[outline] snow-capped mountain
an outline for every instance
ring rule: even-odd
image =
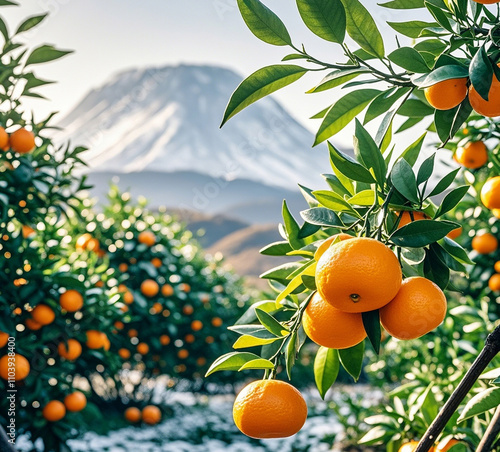
[[[64,129],[55,139],[90,147],[86,157],[92,171],[120,174],[145,171],[168,172],[189,171],[227,180],[244,179],[294,190],[298,182],[316,188],[321,182],[320,174],[329,171],[327,148],[311,148],[313,135],[295,120],[272,98],[263,99],[233,118],[220,130],[219,125],[229,97],[242,78],[230,70],[219,67],[207,66],[180,65],[143,69],[133,69],[116,75],[104,85],[89,92],[82,100],[59,124]]]

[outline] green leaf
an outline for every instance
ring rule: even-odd
[[[221,127],[232,117],[248,106],[260,99],[294,82],[303,76],[308,70],[296,65],[274,65],[259,69],[244,80],[240,84],[232,95],[225,111]]]
[[[337,170],[337,173],[339,173],[342,179],[342,182],[337,175],[322,174],[322,176],[328,184],[333,191],[342,196],[352,196],[352,193],[344,186],[343,181],[345,181],[345,176]],[[349,185],[351,184],[346,184]]]
[[[260,254],[272,256],[285,256],[288,252],[292,251],[292,247],[290,245],[287,241],[281,241],[279,242],[275,242],[268,245],[262,248],[259,252]]]
[[[241,335],[236,341],[233,345],[233,348],[236,349],[248,348],[258,346],[266,345],[274,342],[281,339],[277,337],[269,339],[258,338],[248,335]]]
[[[235,325],[227,328],[230,330],[237,333],[241,335],[248,335],[260,339],[276,339],[276,336],[270,332],[264,327],[261,325]]]
[[[376,97],[370,104],[366,112],[364,120],[364,125],[376,118],[385,113],[389,111],[396,101],[409,92],[412,88],[401,87],[403,88],[394,88],[388,91],[383,92]]]
[[[299,239],[300,228],[298,224],[291,213],[287,205],[286,201],[283,201],[282,214],[284,222],[285,230],[288,240],[292,248],[296,250],[302,248],[302,243]]]
[[[258,318],[261,324],[270,332],[278,337],[282,337],[288,335],[289,333],[285,326],[281,325],[274,317],[265,311],[257,308],[255,311]]]
[[[265,272],[259,276],[262,279],[277,279],[275,280],[287,279],[289,275],[295,271],[303,265],[297,262],[288,262]]]
[[[343,349],[338,351],[341,364],[349,374],[353,377],[357,382],[361,374],[363,363],[365,345],[364,340],[357,345],[347,349]]]
[[[321,397],[323,399],[330,388],[335,382],[337,378],[340,366],[339,365],[339,358],[337,350],[324,347],[320,347],[316,355],[314,363],[314,369],[315,381]]]
[[[362,190],[348,200],[349,204],[359,206],[371,206],[374,204],[375,200],[375,196],[376,192],[373,190]]]
[[[17,30],[15,34],[18,34],[29,30],[35,27],[40,23],[47,17],[48,13],[44,14],[30,17],[21,23]]]
[[[247,325],[254,322],[258,321],[255,311],[256,307],[269,313],[276,311],[275,300],[263,300],[258,302],[254,303],[250,306],[248,308],[244,314],[236,321],[235,325]]]
[[[207,372],[205,376],[207,377],[212,374],[219,371],[238,371],[244,364],[253,360],[260,359],[259,356],[252,353],[244,352],[231,352],[220,357],[211,365]]]
[[[391,172],[391,179],[392,183],[398,192],[411,202],[418,203],[419,201],[416,178],[410,165],[405,159],[400,159],[394,165]]]
[[[5,42],[9,41],[9,32],[6,24],[4,20],[0,16],[0,34],[1,32],[5,40]]]
[[[286,369],[289,380],[292,378],[292,369],[295,363],[297,352],[297,330],[290,337],[287,345],[286,356]]]
[[[445,251],[456,259],[464,264],[471,265],[475,263],[469,259],[468,252],[457,243],[448,237],[444,237],[439,243],[445,250]]]
[[[433,28],[439,25],[436,23],[430,23],[416,20],[418,21],[400,22],[387,22],[389,26],[395,30],[399,33],[411,38],[415,39],[419,37],[424,29],[429,28]]]
[[[447,16],[443,10],[437,7],[428,1],[426,1],[425,4],[426,7],[438,23],[438,24],[451,33],[454,33],[454,31]]]
[[[347,201],[342,197],[336,193],[331,191],[325,190],[320,190],[312,192],[319,202],[325,207],[332,210],[337,211],[342,211],[353,212],[353,209]]]
[[[413,117],[422,117],[429,116],[433,114],[435,110],[427,104],[417,99],[408,99],[398,110],[398,114],[402,116]]]
[[[493,66],[486,52],[484,44],[476,53],[471,62],[469,70],[469,74],[472,85],[482,98],[487,101],[488,99],[490,89],[493,79]]]
[[[397,9],[416,9],[425,7],[424,0],[394,0],[384,3],[379,3],[378,5],[386,8]]]
[[[372,169],[379,186],[383,187],[385,183],[385,175],[387,170],[384,159],[380,150],[371,136],[358,120],[356,118],[355,123],[354,148],[354,152],[358,161],[368,169]]]
[[[351,195],[355,192],[354,185],[353,181],[347,177],[338,169],[336,165],[333,161],[331,157],[331,151],[330,153],[330,164],[336,177],[340,183],[347,193],[343,194]],[[327,182],[331,186],[328,175],[323,175]],[[329,146],[330,148],[330,143]]]
[[[336,149],[332,144],[328,142],[328,147],[329,147],[331,163],[346,177],[356,181],[370,184],[376,182],[369,171],[349,156]]]
[[[427,133],[424,133],[401,154],[401,158],[405,159],[411,167],[415,164],[420,154],[421,149]]]
[[[274,369],[274,364],[270,361],[266,359],[261,358],[249,361],[242,365],[238,371],[246,370],[251,369]]]
[[[380,350],[381,334],[380,317],[379,310],[372,311],[362,312],[362,318],[364,327],[367,333],[368,338],[376,354],[378,354]]]
[[[373,18],[367,9],[357,0],[342,0],[346,11],[347,27],[347,31],[350,37],[363,49],[371,55],[383,58],[385,54],[384,44],[382,37]]]
[[[330,73],[322,79],[318,85],[307,92],[308,93],[315,93],[331,89],[344,84],[362,74],[370,73],[369,69],[361,68],[352,68],[348,69],[336,70]]]
[[[456,78],[467,78],[469,74],[468,69],[462,66],[449,64],[449,65],[439,67],[428,74],[418,77],[413,77],[412,80],[413,83],[420,88],[425,88],[436,84],[439,82]]]
[[[298,9],[303,21],[310,30],[322,39],[340,44],[344,42],[346,27],[346,14],[341,0],[297,0]]]
[[[494,409],[500,405],[500,387],[492,387],[494,388],[489,388],[477,394],[467,403],[462,412],[457,422],[462,422],[468,419],[476,416],[487,411]]]
[[[358,440],[358,444],[370,445],[384,442],[384,438],[388,440],[392,434],[389,432],[387,432],[387,427],[377,426],[368,431],[362,438]]]
[[[442,143],[446,143],[455,136],[456,133],[468,118],[472,112],[472,107],[470,103],[467,96],[459,106],[449,110],[436,110],[434,116],[434,124],[438,135]]]
[[[417,178],[417,186],[429,180],[429,179],[432,174],[434,167],[434,163],[436,154],[434,153],[423,162],[418,171]]]
[[[435,242],[436,242],[444,237],[450,232],[460,226],[459,224],[447,221],[422,220],[410,222],[410,223],[398,229],[391,235],[390,240],[394,245],[405,247],[423,247]]]
[[[439,286],[443,290],[445,290],[449,282],[450,274],[450,270],[448,266],[441,260],[439,256],[436,252],[434,248],[435,244],[431,244],[431,248],[426,252],[426,257],[424,261],[424,274],[427,279],[429,279]]]
[[[460,169],[461,168],[456,168],[458,169],[453,170],[442,178],[440,180],[436,185],[432,191],[430,192],[429,197],[435,196],[441,193],[447,189],[454,181],[456,176]]]
[[[246,24],[250,30],[256,37],[269,44],[278,46],[293,45],[290,36],[285,26],[279,17],[262,3],[258,0],[237,0],[238,5],[241,14]]]
[[[318,207],[299,212],[302,218],[309,223],[314,224],[319,226],[345,228],[345,226],[334,211],[330,209],[322,207]]]
[[[439,208],[434,217],[437,218],[452,210],[463,198],[467,193],[469,189],[468,185],[462,186],[456,188],[448,193],[443,200]]]
[[[337,133],[349,124],[356,115],[363,111],[370,101],[378,95],[381,91],[372,89],[363,89],[348,93],[330,107],[320,126],[315,138],[314,146],[326,140]]]
[[[55,60],[60,58],[71,53],[71,51],[60,50],[51,45],[43,45],[34,49],[28,57],[25,66],[33,64],[39,64]]]
[[[413,48],[409,47],[400,47],[388,55],[389,60],[404,69],[410,72],[419,73],[426,73],[430,71],[425,61],[422,57],[418,51]]]

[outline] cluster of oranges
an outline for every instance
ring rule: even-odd
[[[0,127],[0,149],[5,151],[10,150],[21,154],[25,154],[31,152],[35,147],[35,135],[30,131],[22,127],[13,132],[9,135],[3,127]]]
[[[162,417],[161,410],[156,406],[152,405],[148,405],[141,410],[136,407],[130,407],[125,410],[124,416],[127,421],[131,423],[139,423],[141,420],[145,423],[149,425],[154,425],[160,422]]]
[[[56,400],[52,400],[45,405],[42,411],[43,417],[50,422],[56,422],[62,420],[66,415],[67,411],[72,412],[80,412],[87,406],[87,400],[86,395],[79,391],[75,391],[65,397],[63,402]]]

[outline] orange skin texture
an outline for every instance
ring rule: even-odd
[[[485,145],[482,141],[476,141],[474,142],[468,142],[465,146],[458,149],[455,155],[455,159],[458,163],[466,168],[471,169],[477,169],[485,165],[488,161],[488,150]]]
[[[82,346],[77,340],[73,339],[68,339],[67,344],[63,342],[58,345],[58,354],[62,357],[70,361],[74,361],[81,355],[82,351]]]
[[[173,295],[174,291],[173,287],[170,284],[166,284],[162,286],[161,291],[161,292],[163,296],[169,296]]]
[[[28,328],[33,331],[34,331],[38,330],[42,328],[42,325],[32,319],[27,319],[25,323],[27,327]]]
[[[198,320],[194,320],[191,324],[191,329],[194,331],[199,331],[203,328],[203,324],[202,322]]]
[[[500,261],[496,261],[498,262],[495,262],[494,266],[494,270],[498,273],[500,273]]]
[[[322,299],[317,291],[310,301],[303,315],[303,324],[304,330],[309,338],[317,344],[326,347],[336,349],[345,349],[356,345],[363,341],[367,335],[363,325],[362,317],[361,313],[349,313],[338,310]]]
[[[492,209],[491,212],[495,217],[500,219],[500,208],[498,209]]]
[[[262,439],[271,438],[282,438],[294,435],[303,427],[307,417],[307,406],[305,400],[297,389],[288,383],[277,380],[259,380],[251,383],[243,388],[236,398],[233,408],[233,418],[236,425],[241,432],[250,437]]]
[[[136,423],[140,421],[141,419],[141,412],[138,408],[134,407],[130,407],[125,410],[124,416],[127,421],[132,423]]]
[[[66,414],[66,409],[65,405],[61,402],[56,400],[52,400],[43,409],[42,415],[47,421],[52,422],[56,422],[64,418]]]
[[[180,290],[186,293],[188,293],[192,290],[191,289],[190,285],[186,283],[183,283],[179,285]]]
[[[125,263],[121,263],[118,268],[120,272],[124,273],[125,272],[128,270],[128,265]]]
[[[24,356],[19,354],[15,354],[14,359],[15,381],[19,381],[25,379],[29,375],[30,371],[30,365],[28,360]],[[5,354],[0,360],[0,377],[5,380],[8,380],[9,362],[9,356]]]
[[[462,233],[463,232],[463,228],[462,227],[458,227],[447,234],[447,237],[453,240],[454,240],[459,237]]]
[[[157,282],[153,280],[149,279],[142,282],[140,289],[142,293],[142,294],[148,297],[152,297],[156,296],[159,292],[159,286]]]
[[[3,127],[0,127],[0,149],[5,149],[9,144],[9,137],[7,133]]]
[[[467,78],[454,78],[456,79],[445,80],[437,83],[429,87],[424,89],[425,96],[430,105],[436,109],[441,110],[448,110],[457,106],[467,97]]]
[[[490,278],[488,282],[488,285],[491,291],[497,292],[500,291],[500,274],[498,273],[494,273]]]
[[[189,352],[185,349],[180,349],[178,353],[178,357],[181,359],[185,359],[189,356]]]
[[[195,336],[191,334],[187,334],[184,339],[186,341],[184,342],[190,343],[194,343],[196,339],[195,340]]]
[[[153,246],[156,242],[156,238],[155,234],[150,231],[143,231],[138,235],[138,239],[139,243],[144,244],[149,247]]]
[[[397,293],[401,285],[402,273],[398,259],[391,250],[379,241],[369,238],[353,238],[332,245],[323,255],[317,264],[316,273],[316,284],[319,292],[324,300],[339,310],[347,312],[364,312],[378,309],[391,301]]]
[[[442,290],[433,282],[423,277],[412,277],[404,280],[399,291],[394,299],[388,304],[380,309],[380,317],[381,323],[385,330],[392,336],[398,339],[404,340],[415,339],[424,335],[433,330],[442,323],[446,315],[447,307],[447,303],[446,298]]]
[[[23,128],[21,128],[12,133],[9,138],[10,148],[16,152],[23,154],[31,152],[35,147],[35,137],[33,133]]]
[[[498,246],[498,240],[493,234],[489,233],[482,233],[475,236],[472,241],[472,247],[477,253],[482,254],[489,254],[497,250]]]
[[[217,317],[214,317],[211,322],[214,327],[219,327],[223,325],[223,320],[221,318]]]
[[[25,239],[29,237],[35,233],[35,230],[29,226],[25,225],[23,225],[22,228],[22,234]]]
[[[82,295],[78,291],[74,290],[68,290],[61,295],[59,301],[62,308],[69,312],[75,312],[79,310],[83,307],[84,301]]]
[[[87,403],[87,397],[81,392],[77,391],[73,393],[66,396],[64,400],[64,404],[67,410],[71,412],[77,412],[81,411],[86,407]]]
[[[412,211],[411,213],[408,211],[403,211],[402,213],[398,212],[397,213],[400,218],[398,226],[398,229],[412,222],[413,221],[417,221],[421,220],[428,219],[427,214],[426,216],[423,212],[417,211]]]
[[[354,238],[353,236],[343,233],[339,233],[341,234],[336,234],[330,237],[323,242],[317,249],[314,255],[314,258],[317,262],[325,252],[331,245],[333,241],[337,239],[340,241],[346,240]]]
[[[488,117],[495,117],[500,116],[500,82],[494,73],[488,96],[488,100],[483,99],[476,90],[472,84],[469,91],[469,100],[472,107],[479,114]],[[483,3],[485,0],[480,3],[487,4],[491,4],[493,3]],[[498,1],[494,2],[498,4]]]
[[[90,330],[86,332],[87,336],[87,339],[86,344],[89,349],[99,349],[105,347],[106,343],[106,336],[104,333],[94,330]]]
[[[185,315],[189,315],[193,314],[194,310],[194,308],[190,305],[185,305],[182,310]]]
[[[4,332],[0,332],[0,348],[4,347],[7,343],[8,342],[9,334],[8,334]]]
[[[124,303],[128,304],[132,304],[134,301],[134,295],[129,291],[128,291],[123,294],[123,299]]]
[[[137,350],[140,354],[144,355],[148,353],[149,352],[149,348],[148,344],[144,343],[139,343],[137,346]]]
[[[138,331],[135,329],[131,329],[130,331],[129,329],[128,335],[130,338],[137,337],[138,335]]]
[[[500,176],[496,176],[487,180],[483,186],[481,190],[480,196],[481,200],[485,207],[489,209],[500,209]]]
[[[118,350],[118,352],[119,356],[123,359],[129,359],[131,355],[130,351],[124,348],[122,348]]]
[[[151,425],[158,424],[156,423],[160,422],[162,416],[159,408],[155,406],[151,405],[145,407],[142,411],[142,418],[144,423]]]
[[[31,313],[33,320],[41,325],[48,325],[52,323],[55,319],[55,314],[53,310],[47,305],[42,304],[36,306]]]
[[[153,258],[151,261],[152,265],[157,268],[160,268],[162,266],[162,262],[161,259],[157,258]]]
[[[170,344],[171,340],[169,336],[167,335],[164,335],[160,336],[160,341],[161,345],[165,346],[169,344]]]

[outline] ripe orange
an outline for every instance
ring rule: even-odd
[[[126,420],[132,423],[136,423],[140,421],[141,419],[141,412],[138,408],[134,407],[130,407],[125,410],[124,416]]]
[[[488,151],[485,145],[482,141],[469,141],[465,146],[458,149],[455,155],[455,158],[458,163],[466,168],[471,169],[476,169],[481,167],[488,162]]]
[[[174,291],[173,287],[169,284],[166,284],[162,286],[161,291],[162,295],[167,297],[173,295]]]
[[[411,277],[404,280],[399,291],[393,300],[388,304],[380,309],[380,317],[381,323],[385,330],[393,337],[404,340],[415,339],[424,335],[433,330],[442,323],[445,317],[447,309],[447,303],[446,298],[442,290],[434,282],[422,277]]]
[[[23,225],[22,228],[22,234],[25,239],[29,237],[35,233],[35,230],[29,226],[25,225]]]
[[[189,354],[188,350],[184,349],[180,349],[178,353],[178,357],[181,359],[186,359],[189,355]]]
[[[191,289],[190,285],[186,283],[183,283],[179,285],[179,289],[184,292],[187,293],[188,293],[192,290]]]
[[[95,238],[91,238],[87,241],[86,246],[86,250],[90,251],[99,252],[100,250],[100,242]]]
[[[38,330],[42,328],[42,325],[32,319],[27,319],[25,323],[27,328],[28,328],[33,331],[34,331]]]
[[[436,109],[441,110],[449,110],[459,105],[467,96],[467,78],[457,78],[441,81],[424,89],[425,96],[430,105]]]
[[[145,343],[142,342],[137,345],[137,350],[140,354],[145,355],[149,352],[149,345]]]
[[[84,301],[83,297],[78,291],[74,290],[68,290],[62,294],[59,299],[60,305],[63,309],[69,312],[75,312],[79,310],[83,307]]]
[[[0,332],[0,348],[4,347],[7,343],[8,342],[9,334],[8,334],[4,332]]]
[[[121,263],[118,268],[120,272],[124,273],[127,272],[128,268],[128,265],[125,263]]]
[[[199,357],[196,362],[199,367],[200,365],[200,367],[205,365],[206,363],[206,358],[202,357]]]
[[[41,304],[35,307],[31,313],[33,320],[42,325],[48,325],[52,323],[55,319],[55,314],[53,310],[49,306]]]
[[[415,450],[419,443],[419,441],[411,441],[404,444],[400,447],[398,452],[412,452]]]
[[[208,336],[205,338],[205,342],[209,344],[215,343],[213,342],[215,341],[214,337],[210,336]]]
[[[156,296],[159,292],[159,286],[157,282],[151,279],[146,279],[148,280],[143,281],[140,288],[143,295],[147,296],[148,297],[152,297]]]
[[[150,231],[142,231],[138,236],[138,242],[146,245],[150,247],[154,245],[156,242],[156,238],[154,233]]]
[[[472,243],[472,247],[477,253],[482,254],[488,254],[493,252],[497,250],[498,246],[498,240],[493,234],[489,233],[479,233],[473,238]]]
[[[35,145],[35,137],[33,133],[23,128],[20,128],[11,134],[9,140],[10,148],[16,152],[23,154],[28,153],[34,149]]]
[[[498,262],[495,262],[494,266],[494,270],[498,273],[500,273],[500,261],[496,261]]]
[[[64,400],[64,404],[67,410],[71,412],[77,412],[81,411],[86,407],[87,403],[87,397],[81,392],[77,391],[73,393],[66,396]]]
[[[103,338],[103,347],[105,351],[109,351],[111,346],[110,340],[109,339],[105,333],[102,333],[104,337]]]
[[[211,322],[214,327],[219,327],[223,325],[223,320],[219,317],[214,317]]]
[[[488,100],[483,99],[472,85],[469,90],[469,100],[472,107],[479,114],[488,117],[495,117],[500,116],[500,82],[494,73],[488,96]],[[482,0],[482,3],[488,0]],[[483,3],[487,5],[492,3]]]
[[[308,337],[317,344],[325,347],[337,349],[343,349],[351,347],[363,341],[367,335],[364,327],[361,313],[354,313],[342,312],[323,300],[317,291],[310,301],[306,309],[302,320],[304,329]]]
[[[184,339],[186,343],[194,343],[195,341],[195,336],[192,334],[187,334]]]
[[[58,354],[62,357],[70,361],[74,361],[80,356],[82,352],[82,348],[81,343],[74,339],[68,339],[67,344],[63,342],[58,345]]]
[[[191,324],[191,329],[194,331],[200,331],[203,327],[203,323],[199,320],[193,320]]]
[[[119,330],[122,330],[124,327],[124,323],[121,321],[117,321],[114,323],[114,327]]]
[[[65,405],[61,402],[56,400],[52,400],[43,408],[42,414],[45,419],[50,422],[56,422],[62,419],[66,414],[66,409]]]
[[[499,273],[495,273],[489,278],[488,285],[491,291],[497,292],[500,291],[500,275]]]
[[[151,262],[154,267],[159,268],[162,266],[162,260],[160,258],[156,257],[152,259]]]
[[[88,242],[92,239],[92,237],[89,233],[85,233],[78,238],[76,242],[76,248],[79,252],[80,251],[86,250]]]
[[[160,338],[160,343],[164,346],[168,345],[171,341],[170,337],[167,335],[161,335]]]
[[[128,291],[126,291],[123,295],[123,299],[124,303],[128,304],[132,304],[134,301],[134,296],[132,292]]]
[[[131,338],[139,336],[138,335],[138,331],[135,329],[130,329],[128,332],[128,336]]]
[[[30,365],[28,361],[24,356],[19,354],[14,354],[13,360],[14,358],[14,363],[15,381],[19,381],[25,379],[29,375],[30,371]],[[9,364],[9,360],[13,358],[9,356],[5,354],[0,360],[0,377],[5,380],[9,380],[9,370],[13,368]]]
[[[398,212],[396,212],[400,218],[398,225],[398,229],[408,224],[413,221],[417,221],[427,219],[429,217],[422,212],[420,211],[403,211],[402,213]]]
[[[86,332],[87,338],[86,344],[89,349],[96,349],[103,348],[106,344],[106,335],[103,333],[99,331],[95,330],[90,330]]]
[[[5,149],[9,144],[9,137],[7,133],[3,127],[0,127],[0,149]]]
[[[185,305],[182,310],[182,311],[185,315],[189,315],[193,314],[194,310],[192,306],[190,305]]]
[[[250,437],[259,439],[288,437],[297,433],[305,423],[307,416],[307,406],[305,400],[297,389],[286,382],[275,380],[258,380],[244,387],[235,400],[233,408],[233,414],[234,422],[241,432]]]
[[[318,261],[324,253],[331,245],[334,240],[342,241],[343,240],[347,240],[352,238],[354,237],[345,233],[340,233],[332,236],[327,239],[319,246],[315,252],[314,257],[315,260]]]
[[[463,228],[462,227],[458,227],[447,234],[447,237],[453,240],[454,240],[459,237],[462,233],[463,232]]]
[[[156,423],[160,422],[162,416],[159,408],[155,406],[151,405],[145,407],[142,411],[142,418],[145,423],[151,425],[158,424]]]
[[[435,447],[435,452],[446,452],[454,446],[459,443],[461,442],[453,438],[452,438],[443,444],[439,444],[439,445]]]
[[[119,356],[123,359],[129,359],[131,355],[130,351],[128,349],[122,348],[118,350],[118,352]]]
[[[346,312],[363,312],[375,310],[390,302],[397,293],[401,285],[402,273],[399,261],[391,249],[375,239],[367,238],[353,238],[332,245],[323,255],[317,264],[316,273],[316,284],[319,292],[324,300],[336,308]]]
[[[487,180],[483,186],[481,190],[480,196],[481,200],[485,207],[489,209],[500,209],[500,176],[496,176]]]

